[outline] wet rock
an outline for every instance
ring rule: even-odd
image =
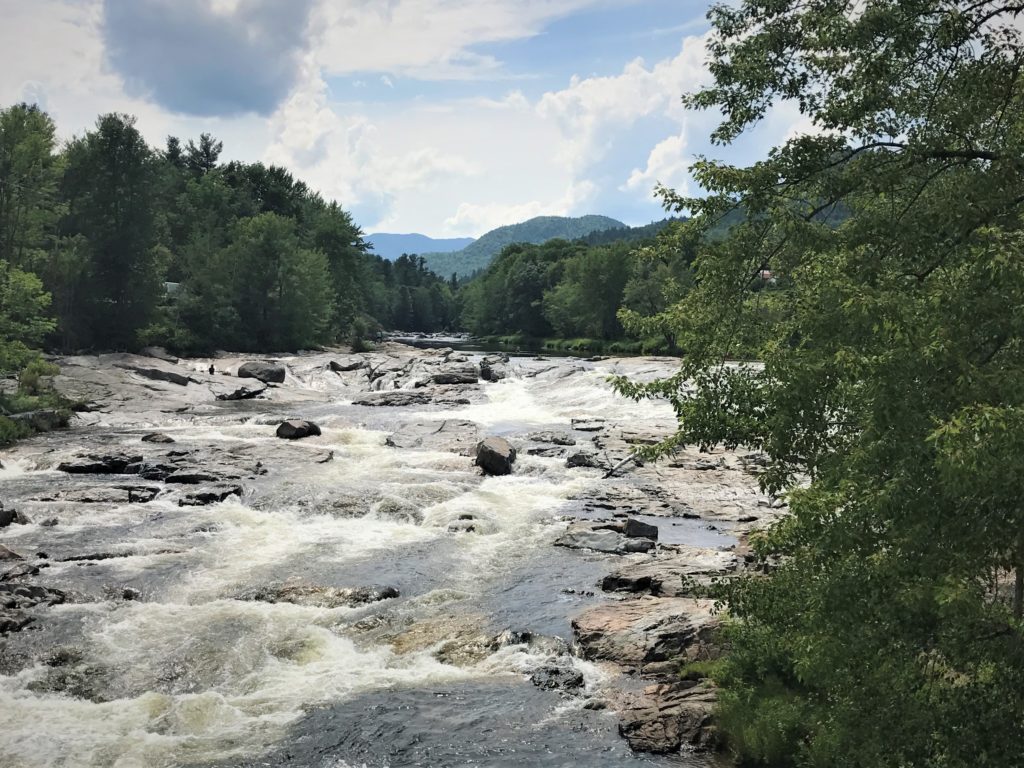
[[[286,368],[281,364],[266,362],[259,362],[253,361],[242,364],[239,368],[237,374],[238,378],[253,378],[266,383],[284,383],[286,376]]]
[[[574,549],[586,549],[613,554],[641,553],[653,550],[656,545],[653,540],[642,538],[626,538],[615,524],[607,522],[590,523],[592,522],[573,524],[553,543],[557,546]]]
[[[348,358],[337,361],[330,361],[329,368],[333,372],[338,373],[349,372],[366,368],[370,365],[366,360],[355,358]]]
[[[574,636],[583,657],[589,660],[605,660],[642,671],[644,666],[652,662],[675,661],[682,662],[715,658],[719,653],[713,642],[719,619],[712,615],[713,601],[688,598],[651,598],[633,599],[595,607],[577,616],[572,622]]]
[[[25,525],[29,522],[28,517],[16,510],[11,508],[5,508],[4,504],[0,502],[0,529],[15,524]]]
[[[470,453],[474,444],[478,441],[478,428],[473,422],[461,420],[445,420],[437,422],[418,422],[404,425],[386,439],[386,444],[391,447],[406,449],[448,451],[464,454]]]
[[[149,368],[137,366],[119,366],[131,372],[148,379],[170,383],[182,386],[186,386],[193,380],[189,377],[177,372],[154,368]]]
[[[647,686],[620,714],[619,731],[634,751],[663,754],[678,752],[683,745],[700,750],[713,749],[718,743],[718,736],[714,723],[713,712],[717,699],[714,687],[690,681],[683,681]]]
[[[251,389],[243,386],[229,393],[215,395],[218,401],[236,401],[256,398],[266,392],[266,387]]]
[[[195,485],[205,483],[216,482],[219,478],[214,475],[197,471],[178,471],[166,477],[165,482],[173,484],[182,484]]]
[[[559,446],[571,446],[576,444],[575,438],[564,432],[546,431],[542,432],[533,433],[528,436],[530,440],[540,443],[546,443]]]
[[[128,466],[125,471],[125,474],[135,474],[146,480],[157,481],[164,481],[169,476],[180,469],[177,465],[158,462],[143,461]]]
[[[61,496],[62,500],[75,503],[91,503],[108,504],[131,503],[148,503],[158,495],[160,488],[151,486],[112,486],[70,490]]]
[[[473,533],[478,530],[478,526],[476,522],[472,520],[458,520],[449,524],[447,530],[454,533]]]
[[[505,364],[486,357],[481,360],[479,367],[480,371],[480,378],[485,381],[495,383],[507,378],[508,373]]]
[[[0,572],[0,582],[13,581],[33,576],[37,576],[40,571],[39,567],[34,565],[22,562],[12,567]]]
[[[93,454],[81,457],[71,461],[58,464],[57,470],[71,474],[125,474],[129,465],[142,463],[143,458],[139,456],[129,456],[124,454],[98,455]]]
[[[604,464],[595,453],[587,451],[579,451],[568,455],[565,463],[567,468],[604,468]]]
[[[141,442],[164,444],[170,444],[175,443],[175,440],[166,434],[158,433],[149,433],[141,438]]]
[[[320,464],[324,464],[332,462],[335,458],[335,454],[333,450],[332,450],[320,455],[315,461],[315,463]]]
[[[0,607],[10,610],[22,610],[32,608],[41,605],[55,605],[64,603],[67,599],[66,593],[60,590],[48,588],[30,584],[8,582],[0,584]]]
[[[399,591],[393,587],[368,586],[352,588],[343,588],[307,585],[288,585],[278,588],[265,588],[254,593],[249,599],[272,603],[288,603],[298,605],[327,608],[354,607],[399,597]]]
[[[21,631],[22,629],[33,621],[33,617],[19,611],[10,611],[0,610],[0,635],[8,634]]]
[[[659,531],[658,527],[630,517],[626,522],[624,528],[624,536],[631,538],[644,538],[656,541],[658,539]]]
[[[531,674],[530,679],[533,684],[544,689],[578,690],[584,686],[584,676],[580,671],[569,665],[553,665],[541,666]]]
[[[142,595],[141,591],[138,589],[130,587],[126,587],[121,590],[120,596],[124,601],[137,601],[141,599]]]
[[[533,456],[537,456],[545,458],[559,458],[565,455],[565,449],[557,446],[533,446],[526,449],[526,454]]]
[[[294,419],[282,422],[278,427],[275,434],[278,438],[291,440],[302,439],[308,437],[321,435],[321,431],[318,425],[311,421]]]
[[[660,594],[660,589],[655,588],[655,579],[649,574],[614,573],[605,576],[601,583],[602,591],[612,592],[645,593],[655,595]]]
[[[415,405],[424,405],[432,402],[431,394],[421,391],[395,390],[391,391],[377,392],[365,395],[353,401],[354,405],[381,407],[403,407]]]
[[[504,438],[496,437],[488,437],[478,443],[476,449],[476,459],[475,464],[481,468],[486,475],[510,475],[517,455],[516,449]]]
[[[596,432],[605,430],[605,419],[571,419],[571,425],[573,429],[585,432]]]
[[[19,561],[24,559],[23,556],[5,546],[0,543],[0,562],[7,561]]]
[[[440,385],[454,385],[477,384],[479,380],[477,370],[472,366],[465,366],[463,367],[439,372],[430,376],[429,383]]]
[[[233,496],[241,496],[243,492],[242,486],[232,485],[217,486],[187,493],[178,501],[178,506],[205,506],[222,502]]]

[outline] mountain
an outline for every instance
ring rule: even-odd
[[[597,231],[626,227],[622,222],[605,216],[588,215],[576,218],[550,216],[536,217],[522,223],[500,227],[486,233],[469,245],[457,251],[444,253],[438,252],[428,252],[419,254],[425,258],[427,267],[440,276],[447,277],[454,273],[464,278],[486,267],[503,248],[514,243],[541,244],[553,239],[575,240]]]
[[[394,260],[403,254],[420,254],[428,252],[445,253],[462,249],[474,242],[474,238],[451,238],[437,239],[417,233],[402,234],[384,233],[373,233],[363,239],[371,245],[374,253],[388,260]]]

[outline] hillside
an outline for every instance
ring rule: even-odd
[[[420,254],[425,257],[427,267],[437,274],[446,277],[455,274],[467,276],[487,267],[496,255],[505,247],[514,243],[541,244],[553,239],[574,240],[602,230],[626,227],[622,222],[605,216],[588,215],[576,218],[548,216],[534,218],[522,223],[500,227],[488,232],[461,250],[448,253],[429,252]]]
[[[388,233],[374,233],[364,237],[365,241],[371,245],[373,252],[382,257],[392,261],[404,254],[418,254],[431,252],[446,253],[462,249],[474,242],[474,238],[433,238],[417,233],[402,234]]]

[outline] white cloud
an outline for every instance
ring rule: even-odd
[[[560,198],[546,202],[536,200],[511,204],[493,203],[479,204],[462,202],[453,216],[445,220],[445,232],[453,234],[479,234],[503,225],[520,222],[538,216],[550,215],[563,216],[572,214],[592,197],[597,188],[590,182],[573,183]]]
[[[635,168],[621,189],[640,193],[648,197],[658,183],[675,189],[680,192],[685,192],[691,160],[686,153],[687,142],[685,132],[675,136],[671,136],[657,144],[649,153],[645,169]]]

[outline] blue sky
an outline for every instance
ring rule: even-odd
[[[435,236],[477,236],[490,228],[539,215],[606,214],[636,225],[664,216],[652,192],[656,182],[697,193],[687,169],[696,154],[708,154],[737,163],[750,162],[787,136],[806,127],[792,107],[780,106],[762,125],[731,147],[711,147],[706,140],[716,116],[685,112],[680,95],[705,83],[706,3],[680,0],[23,0],[0,0],[1,103],[36,100],[53,114],[64,137],[88,129],[98,113],[115,110],[136,114],[141,131],[157,146],[171,133],[187,139],[208,130],[224,141],[226,158],[279,163],[350,210],[365,231],[420,232]]]

